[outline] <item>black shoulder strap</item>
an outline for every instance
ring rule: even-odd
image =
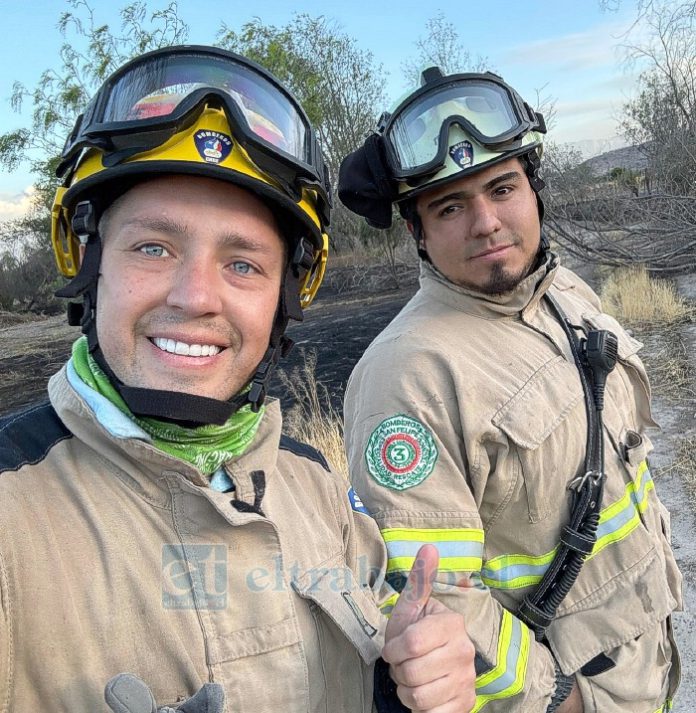
[[[584,473],[570,484],[572,496],[570,521],[563,529],[557,552],[537,588],[522,600],[516,615],[533,630],[538,641],[545,639],[545,631],[554,619],[558,608],[574,584],[587,557],[591,553],[596,542],[605,476],[604,467],[602,410],[601,400],[597,398],[597,385],[584,353],[585,340],[579,340],[574,328],[556,300],[547,292],[545,296],[563,329],[569,342],[582,385],[587,415],[587,440]]]

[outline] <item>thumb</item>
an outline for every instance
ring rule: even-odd
[[[439,563],[439,552],[433,544],[422,545],[418,552],[406,583],[396,603],[386,628],[385,637],[387,641],[399,635],[410,625],[420,619],[432,593],[433,582],[437,574]]]

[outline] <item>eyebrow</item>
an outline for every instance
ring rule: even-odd
[[[439,206],[451,200],[459,200],[468,198],[474,195],[472,192],[464,190],[462,191],[454,191],[431,201],[426,205],[426,209],[430,210]],[[482,186],[482,191],[487,191],[502,183],[509,182],[516,182],[520,180],[522,174],[518,171],[510,171],[496,176]]]
[[[174,237],[188,237],[189,231],[185,224],[166,218],[133,218],[125,221],[122,226],[135,227],[170,235]],[[251,238],[232,231],[220,233],[217,240],[219,248],[234,248],[257,252],[269,252],[270,248],[265,241],[257,241]]]

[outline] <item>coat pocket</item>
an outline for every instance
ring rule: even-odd
[[[383,643],[383,635],[384,619],[370,593],[363,591],[357,583],[355,575],[346,565],[338,565],[322,569],[319,573],[312,569],[293,581],[292,586],[299,596],[312,602],[321,610],[322,616],[350,642],[365,663],[371,664],[379,657]]]
[[[586,418],[582,388],[575,366],[567,362],[563,356],[557,356],[545,364],[527,380],[523,387],[498,410],[491,421],[513,442],[523,477],[531,523],[539,522],[567,502],[567,485],[578,473],[584,462],[586,431]]]
[[[360,697],[362,704],[359,710],[371,711],[373,664],[380,655],[383,644],[384,619],[369,591],[363,591],[357,583],[353,572],[345,565],[337,564],[319,571],[311,570],[293,580],[292,586],[296,593],[309,603],[310,611],[315,624],[327,700],[327,711],[344,710],[350,701],[354,701]]]

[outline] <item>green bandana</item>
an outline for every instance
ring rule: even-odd
[[[264,412],[263,406],[257,413],[252,412],[248,405],[242,408],[230,417],[224,425],[205,425],[192,429],[146,417],[137,417],[128,408],[126,404],[89,352],[86,337],[81,337],[72,346],[72,363],[79,377],[90,387],[106,398],[137,424],[152,437],[154,445],[167,453],[190,463],[207,475],[214,473],[223,463],[233,457],[243,454],[255,436]]]

